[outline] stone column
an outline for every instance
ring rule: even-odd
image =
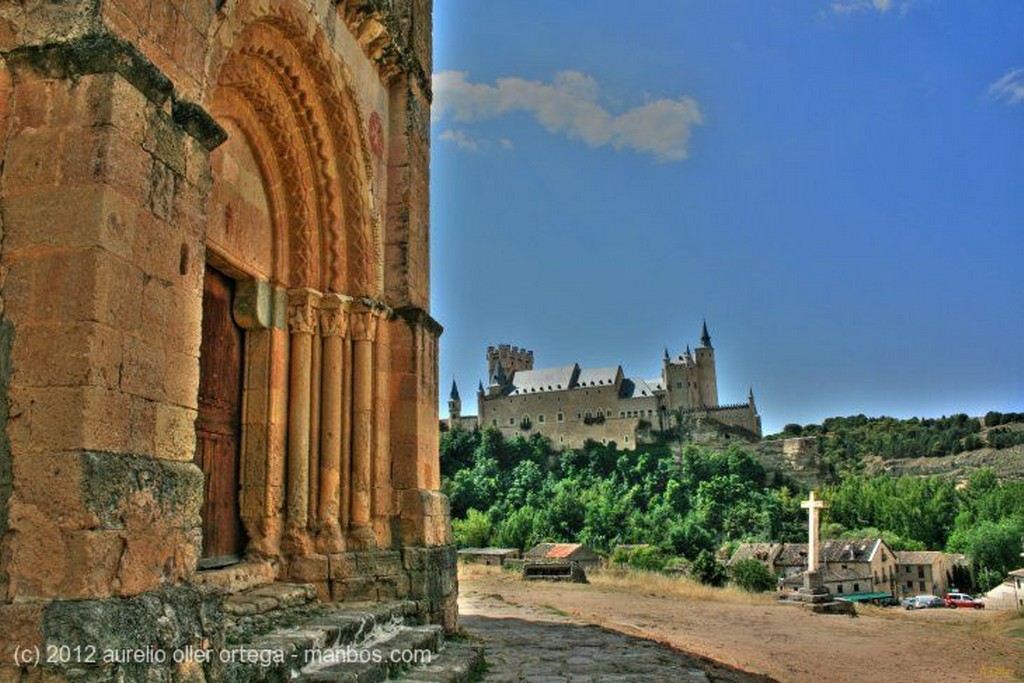
[[[350,331],[353,342],[352,439],[350,532],[348,541],[353,548],[363,549],[375,546],[375,540],[371,525],[372,456],[373,450],[373,433],[374,345],[378,320],[378,312],[364,305],[352,312],[350,318]]]
[[[375,353],[374,433],[375,439],[372,472],[372,508],[373,524],[378,543],[383,546],[391,545],[391,518],[394,513],[394,507],[391,471],[392,462],[390,444],[390,384],[391,378],[390,347],[390,327],[388,323],[391,313],[390,309],[385,308],[380,311],[381,321],[378,326]]]
[[[316,312],[320,295],[311,289],[295,289],[288,292],[288,324],[290,340],[287,485],[287,534],[288,550],[295,555],[306,555],[311,551],[308,533],[308,503],[312,361],[312,344],[317,325]]]
[[[341,501],[342,445],[344,435],[342,419],[344,371],[344,342],[348,332],[347,316],[349,301],[340,294],[327,294],[321,303],[321,334],[323,338],[322,369],[321,438],[319,511],[320,531],[318,542],[319,550],[324,553],[339,552],[343,549],[340,523]]]

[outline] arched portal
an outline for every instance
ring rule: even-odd
[[[248,555],[295,557],[375,545],[372,495],[383,496],[390,474],[376,436],[388,426],[380,411],[387,405],[387,385],[380,380],[386,359],[378,337],[378,320],[388,312],[378,298],[383,289],[380,241],[375,225],[360,114],[337,57],[324,49],[322,35],[306,30],[300,14],[260,14],[242,4],[233,18],[233,32],[213,61],[209,110],[228,132],[229,140],[212,155],[213,182],[207,236],[208,268],[225,272],[236,282],[235,318],[245,328],[241,432],[237,466],[240,490],[238,512],[250,540]]]

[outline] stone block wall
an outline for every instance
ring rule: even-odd
[[[235,279],[240,302],[233,314],[246,336],[240,515],[248,531],[249,578],[309,581],[325,600],[414,598],[427,618],[455,628],[455,565],[446,500],[438,493],[437,346],[441,328],[429,315],[429,212],[430,2],[338,3],[322,0],[70,0],[58,3],[4,3],[0,11],[0,337],[0,651],[95,635],[129,647],[178,646],[215,634],[218,590],[196,573],[202,546],[203,473],[195,463],[205,270],[212,266]],[[307,127],[303,150],[276,115],[288,112]],[[345,538],[349,511],[361,514],[363,537]],[[292,84],[267,95],[260,81]],[[257,228],[272,233],[248,238],[236,231]],[[338,474],[357,462],[359,480]],[[295,413],[296,396],[307,402],[307,411]],[[229,134],[232,143],[211,163]],[[335,308],[352,315],[339,323]]]

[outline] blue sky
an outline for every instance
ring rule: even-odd
[[[784,2],[641,0],[631,3],[434,0],[435,102],[432,128],[431,227],[433,314],[446,326],[441,353],[442,405],[454,376],[471,413],[487,344],[510,343],[535,350],[537,366],[622,364],[627,375],[658,376],[663,345],[675,351],[696,343],[706,316],[717,354],[720,400],[741,401],[753,385],[766,431],[845,414],[913,416],[1024,408],[1024,3],[870,0]]]

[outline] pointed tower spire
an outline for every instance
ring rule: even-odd
[[[453,378],[452,388],[450,394],[450,399],[458,401],[460,398],[459,393],[455,379]]]
[[[692,357],[692,352],[690,347],[688,343],[686,350],[685,355],[688,359]]]
[[[705,319],[703,322],[701,340],[701,345],[704,347],[711,348],[711,340]]]
[[[667,346],[665,346],[664,349],[664,355],[663,357],[665,361],[669,361],[670,357],[669,352]]]
[[[478,392],[477,390],[478,395],[483,395],[485,391],[484,386],[481,379],[478,383]]]

